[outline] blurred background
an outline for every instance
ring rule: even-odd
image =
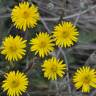
[[[77,43],[73,46],[71,48],[63,49],[66,50],[66,57],[68,61],[69,66],[68,74],[65,75],[65,77],[59,80],[59,78],[56,82],[45,79],[41,70],[41,65],[44,59],[51,57],[52,54],[54,55],[57,54],[58,58],[62,58],[63,59],[64,55],[62,50],[60,48],[56,48],[55,52],[53,52],[49,57],[45,57],[43,60],[29,51],[28,52],[26,56],[21,61],[17,62],[14,63],[16,63],[16,67],[12,67],[10,68],[9,62],[4,59],[4,56],[0,55],[0,87],[5,76],[3,76],[4,72],[8,72],[10,70],[19,70],[24,72],[28,75],[30,82],[28,90],[23,96],[96,96],[96,89],[92,89],[90,93],[86,94],[81,93],[81,91],[75,89],[72,83],[72,77],[77,68],[78,68],[84,65],[88,65],[94,68],[96,68],[96,20],[96,0],[24,0],[22,1],[27,1],[36,5],[39,7],[39,11],[41,16],[41,20],[38,23],[37,27],[28,30],[27,34],[24,32],[16,29],[13,25],[10,16],[11,11],[14,6],[15,5],[19,5],[17,4],[23,0],[0,0],[0,46],[2,42],[2,41],[5,37],[9,35],[13,35],[14,36],[19,35],[23,37],[29,41],[32,38],[36,36],[36,33],[41,32],[41,31],[51,33],[53,29],[54,25],[55,25],[62,20],[63,21],[70,21],[75,25],[77,26],[80,36],[79,34],[79,39]],[[0,88],[0,96],[6,96],[4,92]],[[68,88],[68,84],[71,88],[71,95],[70,92],[70,88]],[[69,80],[66,79],[68,79],[67,77],[69,73]],[[27,49],[28,51],[30,46],[29,45]]]

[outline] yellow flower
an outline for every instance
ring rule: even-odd
[[[10,96],[21,96],[23,91],[24,92],[25,92],[27,88],[28,84],[28,79],[26,75],[25,74],[18,71],[17,72],[13,71],[12,71],[8,73],[6,73],[5,78],[5,80],[4,80],[2,85],[3,91],[7,91],[7,95]]]
[[[73,77],[73,82],[75,83],[75,87],[78,89],[82,88],[82,92],[90,92],[90,87],[92,87],[96,88],[96,71],[95,70],[90,68],[91,67],[84,66],[81,68],[79,68]]]
[[[64,77],[62,76],[66,73],[64,72],[66,68],[66,66],[67,65],[63,64],[63,61],[58,60],[54,57],[50,58],[52,59],[45,60],[43,65],[42,66],[42,71],[44,71],[44,77],[47,77],[49,79],[56,80],[57,78],[57,76],[62,77]]]
[[[32,26],[32,28],[36,26],[37,24],[37,22],[40,18],[38,10],[38,8],[34,5],[33,4],[31,5],[27,2],[23,2],[19,4],[19,6],[16,5],[13,9],[11,14],[12,22],[14,22],[14,26],[15,24],[16,28],[21,29],[23,29],[25,32],[27,28],[31,28]]]
[[[17,36],[14,38],[11,36],[8,37],[7,36],[3,42],[3,51],[2,49],[1,54],[6,55],[6,59],[10,61],[18,61],[18,59],[22,59],[22,56],[24,56],[26,51],[24,48],[26,47],[26,40],[23,40],[23,38],[19,36]]]
[[[75,42],[77,42],[78,38],[77,37],[79,34],[75,26],[70,22],[61,22],[63,23],[56,25],[58,26],[55,26],[53,33],[53,35],[56,41],[56,45],[57,45],[61,47],[66,47],[64,48],[72,46],[74,43]]]
[[[43,56],[47,55],[54,50],[53,46],[55,45],[51,42],[53,42],[53,38],[52,40],[51,35],[50,37],[48,33],[45,33],[41,32],[43,33],[39,32],[41,33],[37,34],[37,37],[32,39],[30,43],[31,45],[32,43],[31,50],[32,51],[36,51],[35,54],[39,53],[40,58],[41,57],[45,57]]]

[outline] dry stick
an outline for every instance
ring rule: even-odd
[[[54,96],[54,93],[55,95],[57,91],[56,90],[52,90],[46,91],[48,90],[43,91],[39,90],[40,91],[29,92],[29,94],[31,94],[35,96],[37,96],[38,93],[40,96],[46,96],[47,93],[47,95],[50,94],[50,96]]]
[[[72,93],[70,84],[69,73],[68,61],[66,55],[64,51],[59,47],[59,50],[56,52],[59,54],[56,55],[57,59],[60,53],[61,52],[64,58],[65,62],[67,66],[67,74],[66,77],[67,75],[68,84],[68,88],[69,96],[72,96]],[[58,87],[58,85],[56,84],[57,89]],[[55,83],[56,83],[56,82],[55,81]]]
[[[74,23],[74,26],[76,26],[78,21],[80,17],[80,15],[78,16],[77,17]]]
[[[5,18],[7,18],[11,16],[10,13],[8,13],[4,15],[0,15],[0,19]]]
[[[76,13],[65,17],[63,17],[63,19],[67,19],[71,18],[82,15],[88,12],[89,11],[90,11],[96,8],[96,5],[93,6],[81,12]],[[61,18],[60,17],[54,18],[48,18],[42,17],[44,21],[57,21]]]
[[[57,96],[61,96],[61,94],[59,94],[59,90],[57,80],[55,80],[56,90],[57,90],[56,95]]]
[[[8,33],[9,36],[10,34],[11,29],[15,26],[13,25],[11,25],[10,28],[9,28],[7,33]]]
[[[50,35],[51,32],[49,28],[48,28],[46,23],[45,22],[43,18],[41,18],[41,22],[42,22],[45,28],[48,32]]]
[[[67,58],[65,53],[62,49],[62,48],[59,47],[59,50],[62,54],[64,58],[65,62],[65,63],[67,66],[67,74],[66,74],[68,82],[68,87],[69,95],[72,96],[72,93],[70,84],[69,73],[69,66]]]
[[[58,16],[55,14],[54,13],[50,13],[49,11],[45,10],[45,8],[42,7],[40,7],[40,5],[43,6],[46,3],[43,3],[43,4],[39,1],[38,2],[36,0],[27,0],[36,3],[39,7],[39,9],[46,13],[52,15],[52,16]],[[32,4],[32,3],[31,3]],[[42,4],[42,5],[41,4]]]
[[[68,61],[66,55],[64,51],[59,47],[59,51],[58,49],[56,57],[58,58],[60,53],[61,52],[64,57],[65,62],[67,66],[67,74],[66,77],[67,75],[68,85],[67,83],[68,87],[68,91],[70,96],[72,96],[72,93],[70,84],[69,73]],[[57,83],[56,86],[58,87]],[[61,95],[60,94],[60,96],[61,96]]]
[[[67,19],[71,18],[82,15],[88,12],[89,11],[90,11],[96,8],[96,5],[93,6],[81,12],[76,13],[65,17],[63,17],[63,19]],[[42,17],[44,21],[57,21],[61,18],[59,17],[54,18],[56,17],[53,18],[50,18]],[[10,14],[5,14],[7,15],[1,15],[0,18],[5,18],[10,17]]]

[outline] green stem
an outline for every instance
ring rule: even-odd
[[[67,58],[66,54],[64,50],[61,49],[63,48],[59,48],[59,49],[61,52],[64,58],[67,68],[67,75],[66,73],[68,84],[67,83],[68,86],[69,96],[72,96],[72,93],[70,84],[69,71],[69,67]]]

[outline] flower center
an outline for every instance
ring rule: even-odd
[[[23,14],[23,18],[25,19],[29,17],[29,12],[28,11],[24,11]]]
[[[84,78],[84,82],[85,84],[89,84],[90,80],[90,77],[89,76],[85,76]]]
[[[53,65],[52,64],[51,70],[52,72],[56,72],[57,70],[57,66]]]
[[[45,48],[47,44],[46,43],[45,41],[41,41],[39,47],[41,48]]]
[[[64,38],[67,38],[69,35],[69,33],[64,31],[62,34],[63,39]]]
[[[19,86],[19,82],[15,80],[11,82],[11,87],[13,88],[17,88]]]
[[[13,52],[16,52],[17,49],[16,46],[10,46],[10,50]]]

